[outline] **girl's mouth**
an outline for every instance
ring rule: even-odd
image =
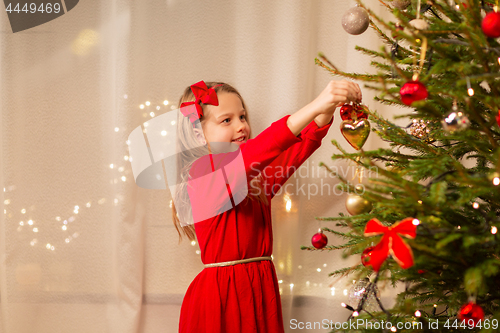
[[[236,140],[232,140],[232,142],[243,142],[246,138],[246,136],[244,136]]]

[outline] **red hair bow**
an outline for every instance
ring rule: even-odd
[[[215,91],[215,86],[209,89],[203,80],[190,86],[192,91],[196,98],[196,101],[192,102],[185,102],[181,104],[181,113],[185,116],[189,118],[194,127],[194,122],[199,119],[203,116],[203,112],[200,103],[208,104],[212,105],[217,106],[219,105],[217,95]],[[187,106],[195,104],[195,108],[187,107]]]
[[[401,237],[402,236],[412,239],[416,238],[416,228],[418,224],[413,221],[419,221],[411,217],[408,217],[396,223],[389,227],[384,226],[378,219],[371,219],[365,227],[364,236],[368,237],[383,234],[381,241],[373,248],[369,264],[373,267],[374,271],[378,272],[381,266],[390,253],[403,270],[413,266],[413,254],[410,246],[405,243]]]

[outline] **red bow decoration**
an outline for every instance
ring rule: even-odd
[[[209,89],[203,80],[192,85],[191,84],[191,89],[196,98],[196,101],[190,102],[185,102],[181,104],[181,113],[185,116],[189,118],[194,127],[194,122],[199,119],[203,116],[203,112],[200,103],[208,104],[212,105],[217,106],[219,105],[217,95],[214,88],[220,85],[217,85]],[[195,104],[195,109],[191,107],[187,108],[185,107]]]
[[[383,234],[381,241],[373,248],[370,260],[368,264],[372,266],[374,271],[378,272],[381,266],[390,253],[398,264],[404,269],[411,267],[414,263],[413,258],[413,254],[410,246],[405,243],[401,237],[402,236],[412,239],[416,238],[416,227],[418,223],[414,224],[414,218],[408,217],[396,223],[389,227],[384,226],[378,219],[371,219],[365,227],[364,236],[368,237]]]

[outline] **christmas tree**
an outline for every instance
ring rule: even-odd
[[[355,48],[373,59],[370,63],[377,68],[377,74],[343,73],[321,53],[315,62],[333,75],[364,81],[364,87],[377,91],[376,100],[382,104],[401,106],[398,118],[406,119],[408,126],[402,127],[361,105],[345,105],[341,108],[342,134],[357,152],[348,154],[339,142],[332,140],[333,145],[341,152],[332,156],[333,160],[344,159],[357,166],[360,174],[377,166],[378,177],[358,177],[353,181],[338,176],[343,190],[349,193],[346,205],[350,215],[319,219],[333,223],[312,238],[314,247],[301,247],[305,250],[341,250],[345,256],[359,256],[360,264],[331,272],[329,276],[348,276],[359,281],[355,291],[358,298],[355,304],[342,304],[346,309],[346,319],[370,321],[378,326],[357,326],[355,331],[418,332],[444,331],[459,332],[500,332],[500,239],[496,229],[500,226],[500,49],[500,15],[497,2],[470,0],[456,2],[443,0],[379,0],[394,16],[389,22],[376,15],[361,2],[344,15],[342,24],[347,33],[361,34],[371,25],[385,45],[378,51],[359,47]],[[391,309],[385,309],[380,301],[377,286],[383,281],[406,286]],[[370,133],[390,143],[390,148],[365,151],[362,147]],[[342,246],[326,245],[326,234],[346,240]],[[352,331],[352,327],[332,327],[332,331]]]

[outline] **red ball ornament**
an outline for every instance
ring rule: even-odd
[[[478,305],[472,302],[468,302],[470,303],[465,304],[460,310],[458,317],[461,322],[465,321],[465,325],[469,325],[473,320],[474,326],[478,323],[478,322],[483,320],[484,318],[484,313],[482,308]]]
[[[372,252],[374,248],[374,246],[370,246],[363,251],[361,257],[362,264],[366,267],[366,266],[370,266],[370,263]]]
[[[488,37],[495,38],[500,37],[500,13],[496,12],[492,12],[488,13],[484,18],[482,22],[482,30],[484,34]]]
[[[428,97],[428,93],[425,85],[418,81],[409,81],[402,86],[400,90],[401,99],[404,104],[410,106],[413,102],[426,99]]]
[[[424,274],[428,271],[424,270],[420,269],[419,271],[418,269],[418,274]]]
[[[340,115],[342,120],[350,120],[352,119],[351,115],[353,110],[353,106],[350,104],[345,104],[341,107],[340,111]]]
[[[322,249],[323,248],[327,245],[328,241],[327,237],[323,232],[321,229],[312,237],[311,241],[313,246],[318,249]]]
[[[340,111],[340,115],[342,120],[352,120],[354,114],[356,114],[356,116],[358,120],[363,119],[367,119],[368,115],[363,111],[364,107],[363,105],[357,104],[352,105],[350,104],[345,104],[341,107]]]
[[[499,109],[498,114],[496,118],[497,123],[500,128],[500,111]]]

